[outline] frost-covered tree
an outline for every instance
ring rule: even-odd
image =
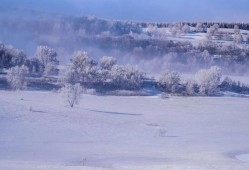
[[[210,27],[207,32],[206,34],[206,38],[210,40],[211,38],[212,40],[212,36],[213,36],[215,32],[215,28],[214,27]]]
[[[143,76],[143,73],[138,70],[137,68],[130,66],[124,66],[114,65],[111,70],[111,76],[110,74],[111,81],[114,86],[118,88],[125,89],[129,89],[129,90],[133,89],[137,89],[142,86],[141,85]]]
[[[74,85],[70,84],[65,84],[65,85],[61,90],[61,94],[63,98],[65,103],[69,104],[70,107],[74,107],[74,105],[79,103],[80,97],[82,90],[82,89],[79,83],[78,83]]]
[[[143,74],[143,73],[137,68],[129,65],[125,67],[126,69],[126,79],[128,80],[127,87],[131,89],[136,89],[140,88],[142,84]]]
[[[46,75],[50,75],[51,74],[55,71],[56,65],[58,65],[59,61],[57,59],[57,54],[55,50],[47,46],[38,46],[36,50],[35,57],[38,58],[42,65],[44,74]]]
[[[23,65],[26,59],[26,55],[23,52],[23,51],[16,49],[9,45],[5,45],[0,42],[0,70],[4,68],[8,69],[15,66],[19,66]]]
[[[79,72],[83,72],[85,67],[88,67],[89,63],[89,58],[87,52],[83,51],[77,51],[74,55],[74,56],[71,61],[72,65],[72,68],[77,71]]]
[[[206,34],[206,39],[211,40],[213,35],[213,32],[209,30],[208,30]]]
[[[182,27],[182,28],[181,32],[185,34],[189,32],[190,32],[190,26],[186,24]]]
[[[218,32],[219,30],[219,26],[220,28],[219,24],[214,24],[213,27],[215,30],[215,32]]]
[[[207,50],[204,50],[201,54],[201,56],[204,62],[203,64],[208,65],[209,65],[209,64],[211,61],[212,57]]]
[[[46,64],[44,69],[44,73],[42,73],[46,76],[52,75],[54,72],[56,68],[56,66],[51,62],[50,62]]]
[[[232,79],[229,77],[225,77],[225,79],[221,82],[221,86],[220,84],[222,90],[225,91],[231,91],[232,89],[233,83],[234,83]]]
[[[208,39],[212,39],[212,36],[216,35],[214,34],[217,33],[219,29],[219,25],[217,24],[215,24],[209,28],[207,32],[206,37]]]
[[[200,93],[203,95],[213,95],[217,93],[218,89],[218,85],[219,85],[222,74],[221,73],[221,69],[219,67],[215,66],[214,66],[209,69],[203,69],[197,72],[196,77],[200,87]]]
[[[181,34],[182,28],[183,27],[181,23],[177,23],[170,25],[169,29],[170,27],[170,31],[173,37],[177,36],[180,32]]]
[[[7,76],[7,80],[11,86],[12,89],[17,90],[22,90],[26,88],[27,82],[26,77],[28,73],[28,68],[25,66],[17,66],[10,68],[8,71]]]
[[[235,25],[234,28],[234,34],[239,34],[240,32],[239,26]]]
[[[203,32],[204,31],[203,24],[201,23],[197,23],[195,29],[196,27],[196,31],[199,32]]]
[[[243,41],[243,37],[241,33],[238,33],[234,34],[234,42],[237,44],[241,44]]]
[[[159,86],[165,91],[171,93],[171,92],[174,93],[176,92],[177,87],[181,80],[179,73],[173,71],[171,72],[172,71],[168,71],[164,73],[161,77],[159,81]]]
[[[111,70],[113,66],[117,63],[116,59],[114,57],[104,56],[100,59],[100,63],[99,61],[101,69]]]
[[[62,85],[69,84],[75,84],[81,81],[79,81],[79,76],[77,72],[74,71],[76,70],[73,70],[71,65],[70,65],[68,66],[67,66],[63,69],[60,71],[60,83],[64,84]]]
[[[30,58],[26,60],[25,61],[25,65],[28,69],[30,74],[36,74],[41,75],[44,70],[44,68],[42,64],[41,63],[38,58]]]
[[[188,81],[187,79],[186,88],[186,94],[191,96],[197,94],[198,92],[198,85],[196,81],[191,79],[189,79]]]
[[[41,64],[47,65],[45,64],[52,63],[57,64],[58,62],[57,57],[56,59],[57,55],[57,54],[55,50],[47,46],[38,46],[36,50],[35,56],[43,63]]]
[[[96,80],[98,76],[97,62],[89,58],[87,53],[83,51],[79,51],[77,52],[76,52],[72,60],[71,61],[71,68],[77,78],[78,78],[79,82],[92,82]]]
[[[116,58],[107,56],[103,56],[100,60],[99,62],[100,70],[98,71],[99,73],[99,81],[105,82],[109,80],[110,80],[111,72],[112,69],[115,64],[116,66],[117,60],[116,62]]]
[[[245,40],[248,44],[249,42],[249,34],[247,34],[245,38]]]

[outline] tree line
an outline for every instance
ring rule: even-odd
[[[35,78],[46,77],[41,81],[49,81],[52,77],[56,80],[52,83],[56,83],[60,87],[73,89],[79,86],[87,88],[96,88],[99,92],[117,90],[139,90],[143,89],[147,79],[146,74],[138,69],[137,67],[130,65],[118,65],[116,58],[109,56],[104,56],[97,60],[92,59],[85,51],[79,51],[75,52],[70,61],[71,62],[58,70],[59,63],[57,56],[57,52],[53,49],[47,46],[38,46],[34,55],[35,57],[27,58],[23,52],[10,46],[1,45],[0,55],[1,71],[3,72],[7,71],[6,81],[7,80],[12,89],[19,90],[25,89],[29,83],[28,79],[31,77]],[[201,69],[195,74],[196,79],[191,79],[184,82],[179,73],[172,71],[165,71],[160,77],[159,81],[150,80],[154,82],[150,85],[155,87],[160,91],[177,95],[187,95],[191,96],[196,95],[216,95],[221,91],[230,91],[247,94],[249,93],[249,88],[247,85],[232,81],[229,77],[221,81],[222,73],[221,69],[217,66],[211,66],[206,69]]]

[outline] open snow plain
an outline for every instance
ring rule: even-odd
[[[80,103],[73,108],[66,107],[59,94],[50,92],[21,91],[17,92],[7,91],[0,91],[0,170],[86,170],[107,169],[130,170],[224,170],[249,170],[249,99],[232,97],[171,97],[167,99],[162,99],[156,96],[150,97],[129,97],[82,95]]]

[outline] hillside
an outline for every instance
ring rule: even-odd
[[[30,56],[34,55],[35,46],[42,45],[47,45],[55,49],[59,55],[59,60],[63,63],[67,63],[75,51],[83,49],[95,58],[100,58],[102,54],[116,57],[120,63],[129,64],[136,64],[142,68],[155,72],[159,72],[164,69],[172,69],[184,71],[194,71],[200,68],[205,68],[214,65],[218,65],[222,67],[229,73],[243,74],[248,71],[249,54],[248,43],[249,38],[248,24],[244,23],[210,23],[206,22],[200,23],[172,23],[168,24],[158,23],[150,23],[131,21],[122,21],[101,19],[94,17],[70,17],[52,16],[32,13],[34,16],[18,20],[13,16],[1,19],[0,26],[0,39],[5,44],[11,44],[18,48],[22,49]],[[26,15],[30,16],[29,11]]]

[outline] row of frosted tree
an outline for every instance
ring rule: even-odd
[[[4,44],[0,50],[0,61],[1,65],[0,69],[2,73],[6,69],[8,73],[7,77],[13,89],[21,89],[25,87],[27,83],[24,81],[25,77],[57,77],[59,82],[62,86],[66,84],[75,84],[79,83],[82,85],[89,87],[97,87],[106,89],[131,89],[129,90],[138,89],[141,87],[141,82],[143,78],[143,73],[135,67],[128,65],[118,65],[116,59],[112,57],[104,56],[98,61],[94,60],[89,57],[87,53],[83,51],[79,51],[74,54],[69,64],[58,70],[59,61],[57,59],[57,54],[55,50],[49,47],[45,46],[38,46],[36,52],[33,57],[27,58],[24,53],[10,46],[4,46]]]
[[[119,65],[114,57],[106,56],[101,57],[98,61],[93,59],[84,51],[77,51],[73,56],[68,65],[63,66],[63,68],[58,69],[59,62],[57,59],[57,54],[55,50],[46,46],[38,46],[33,58],[28,58],[20,51],[9,46],[1,46],[0,55],[1,71],[7,70],[7,74],[6,78],[12,89],[24,89],[30,82],[30,78],[36,79],[47,77],[47,79],[41,79],[41,81],[47,81],[52,77],[56,80],[56,84],[61,87],[68,89],[75,89],[80,88],[77,86],[82,86],[86,88],[93,88],[100,92],[116,90],[135,90],[135,91],[143,89],[148,84],[146,74],[141,71],[136,67],[129,65]],[[234,82],[229,77],[221,81],[222,73],[220,67],[214,66],[208,69],[202,69],[197,72],[195,76],[197,78],[183,81],[179,73],[175,72],[167,71],[163,73],[158,81],[150,80],[150,85],[155,87],[160,91],[171,94],[182,95],[217,95],[221,91],[230,91],[249,94],[249,87],[244,84]]]

